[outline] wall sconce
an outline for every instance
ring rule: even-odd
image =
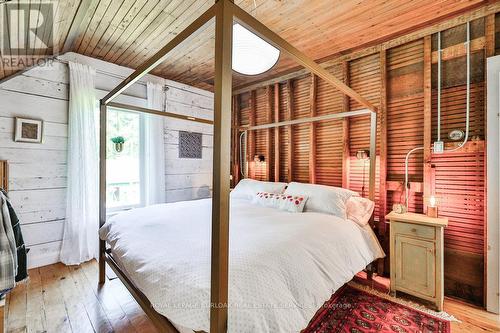
[[[367,150],[360,150],[356,152],[356,158],[359,160],[363,161],[363,170],[362,181],[361,196],[364,197],[365,189],[365,184],[366,164],[367,160],[368,162],[369,156],[369,151]]]
[[[265,156],[263,155],[255,155],[254,158],[254,162],[265,162]]]
[[[359,160],[367,160],[369,157],[369,151],[365,150],[358,150],[356,154],[356,158]]]
[[[434,195],[432,195],[427,198],[427,216],[434,218],[437,218],[438,216],[438,212],[439,198]]]

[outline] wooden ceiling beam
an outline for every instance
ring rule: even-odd
[[[374,112],[377,112],[377,108],[365,98],[349,87],[307,56],[252,16],[234,4],[232,5],[235,19],[241,24],[281,50],[291,56],[294,60],[317,76],[323,79],[335,87],[343,93],[355,100],[368,109]]]

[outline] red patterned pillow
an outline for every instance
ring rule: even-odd
[[[257,192],[256,196],[253,198],[252,202],[253,204],[257,204],[265,207],[278,208],[279,208],[279,204],[278,197],[280,194],[273,193],[267,192]]]
[[[291,195],[281,194],[283,195],[279,195],[279,209],[282,210],[294,213],[298,213],[303,212],[308,197],[303,195]]]
[[[290,212],[302,212],[308,197],[300,195],[290,195],[278,194],[266,192],[258,192],[254,198],[252,203],[260,205],[266,207],[278,208],[278,209]]]

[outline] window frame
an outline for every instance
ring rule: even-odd
[[[129,109],[113,107],[109,107],[108,110],[111,111],[116,111],[126,113],[130,113],[138,116],[139,120],[139,191],[140,199],[138,204],[130,204],[119,206],[110,207],[107,200],[106,205],[106,210],[108,216],[114,215],[120,212],[130,210],[136,208],[145,207],[145,200],[146,188],[145,183],[146,177],[145,166],[145,141],[146,137],[145,132],[145,118],[144,114]],[[108,187],[108,182],[106,178],[106,194]],[[106,144],[110,144],[107,141]],[[106,162],[108,159],[106,156]],[[105,125],[108,126],[108,123]]]

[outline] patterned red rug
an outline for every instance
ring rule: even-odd
[[[336,292],[324,305],[316,314],[303,333],[356,333],[379,332],[416,333],[450,333],[450,322],[427,314],[418,310],[390,301],[347,285]]]

